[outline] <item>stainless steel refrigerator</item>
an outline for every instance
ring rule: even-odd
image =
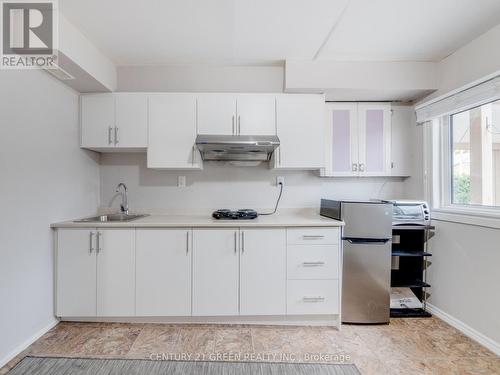
[[[388,323],[390,316],[390,295],[392,228],[392,204],[377,202],[340,201],[322,200],[321,215],[336,218],[345,222],[342,238],[343,242],[343,269],[342,292],[342,323],[350,323],[369,324]]]

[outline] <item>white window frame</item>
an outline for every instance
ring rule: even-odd
[[[450,136],[451,114],[432,120],[432,124],[424,125],[424,192],[426,199],[432,207],[432,218],[437,220],[455,222],[492,228],[500,228],[500,206],[462,205],[452,203],[452,175],[451,156],[452,146]]]

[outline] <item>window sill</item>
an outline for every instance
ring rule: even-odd
[[[487,210],[473,209],[465,209],[446,207],[447,208],[434,209],[432,212],[432,219],[438,221],[450,222],[468,225],[480,226],[483,227],[496,229],[500,229],[500,212],[492,212]]]

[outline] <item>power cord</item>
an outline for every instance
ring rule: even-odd
[[[258,213],[258,215],[272,215],[276,213],[278,207],[283,191],[283,183],[281,182],[279,182],[280,188],[280,190],[278,198],[276,202],[276,204],[273,212],[269,213]]]

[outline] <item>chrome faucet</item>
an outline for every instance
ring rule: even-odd
[[[116,188],[116,192],[121,194],[122,199],[122,203],[120,206],[121,213],[128,215],[129,213],[128,199],[127,192],[127,186],[123,183],[119,183]],[[123,188],[123,191],[120,191],[120,188]]]

